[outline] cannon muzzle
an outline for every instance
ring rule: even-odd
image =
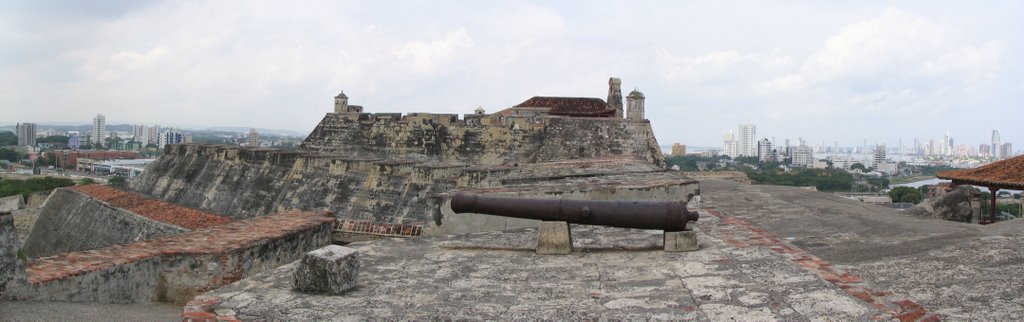
[[[685,231],[687,222],[699,220],[699,213],[687,211],[685,201],[607,201],[531,199],[485,196],[459,192],[452,197],[451,208],[456,213],[475,213],[517,218],[551,221],[563,221],[571,223],[642,229],[657,229],[667,231]]]

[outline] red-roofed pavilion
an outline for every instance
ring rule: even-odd
[[[979,219],[979,223],[984,224],[989,223],[995,219],[996,204],[996,192],[1000,189],[1024,190],[1024,156],[1017,156],[1017,157],[995,162],[979,167],[968,169],[942,171],[936,174],[938,178],[952,180],[954,185],[966,184],[989,187],[990,193],[990,217],[987,221],[983,215]]]

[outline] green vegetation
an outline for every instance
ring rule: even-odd
[[[915,173],[919,173],[924,176],[935,176],[936,173],[940,171],[953,170],[956,168],[944,165],[940,165],[938,166],[914,166]]]
[[[934,176],[929,175],[927,176],[923,175],[921,176],[904,177],[898,178],[894,178],[890,180],[892,185],[893,184],[904,184],[914,182],[927,180],[935,178]]]
[[[923,195],[919,189],[908,187],[897,187],[892,189],[889,193],[890,197],[894,203],[899,202],[908,202],[914,204],[920,203],[923,199]]]
[[[120,176],[114,176],[108,180],[108,185],[121,188],[125,186],[126,180],[124,177]]]
[[[61,135],[58,135],[54,136],[50,136],[42,138],[40,138],[36,140],[37,144],[40,143],[58,143],[67,144],[69,140],[70,139],[66,136]]]
[[[854,179],[852,175],[842,170],[836,169],[794,169],[788,172],[784,172],[779,169],[765,167],[765,169],[760,171],[749,169],[745,171],[747,175],[754,183],[793,186],[815,186],[818,191],[848,191],[853,187]]]
[[[708,171],[716,169],[718,162],[724,159],[728,159],[728,156],[712,157],[688,156],[670,156],[665,159],[669,167],[678,166],[680,171],[695,171],[706,170]]]
[[[27,254],[25,252],[23,248],[19,248],[17,254],[17,258],[21,261],[23,262],[28,260]]]
[[[1017,217],[1020,217],[1020,205],[1016,204],[998,204],[997,202],[996,207],[997,213],[1004,212],[1008,213]],[[990,202],[987,200],[983,200],[980,204],[981,212],[987,216],[990,212],[989,210],[990,206]]]
[[[13,149],[9,148],[0,148],[0,159],[5,160],[12,162],[17,162],[19,159],[19,155],[17,151]]]
[[[96,181],[91,178],[81,178],[78,183],[79,185],[83,185],[94,184],[95,182]]]
[[[41,191],[48,191],[55,188],[75,185],[72,180],[64,178],[46,177],[42,178],[33,178],[25,180],[7,179],[0,179],[0,197],[5,197],[19,194],[26,196],[31,193]]]
[[[5,132],[0,132],[0,146],[16,146],[17,144],[17,137],[15,133],[7,131],[3,131]]]
[[[859,169],[864,172],[868,172],[868,170],[866,166],[861,163],[853,163],[850,167],[851,170]]]

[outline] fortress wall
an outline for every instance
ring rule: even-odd
[[[17,233],[14,226],[13,217],[10,212],[0,212],[0,299],[6,299],[12,296],[7,290],[17,288],[25,284],[25,274],[22,262],[17,258],[18,246]]]
[[[487,121],[479,125],[444,121],[447,117],[422,114],[407,116],[402,120],[376,118],[371,122],[353,120],[351,114],[338,114],[328,113],[302,144],[303,150],[358,156],[397,159],[402,158],[485,165],[498,165],[516,163],[530,163],[622,155],[628,155],[660,165],[665,164],[650,126],[649,122],[610,118],[538,117],[505,117],[496,126]]]
[[[333,220],[316,213],[285,213],[244,221],[238,221],[214,227],[200,229],[181,235],[163,238],[157,241],[146,241],[108,247],[86,253],[69,253],[30,261],[26,268],[28,285],[17,292],[18,299],[33,300],[122,303],[151,302],[168,302],[183,303],[196,295],[299,259],[305,252],[328,245],[331,239],[331,227]]]
[[[24,245],[25,253],[32,258],[51,256],[61,253],[94,249],[115,245],[179,234],[188,231],[188,229],[150,219],[114,206],[80,192],[65,188],[55,190],[42,210]]]
[[[195,145],[172,145],[167,148],[164,155],[148,167],[146,173],[130,182],[130,190],[187,206],[225,214],[235,218],[250,218],[285,210],[311,210],[332,211],[339,219],[394,223],[423,223],[433,220],[437,211],[435,205],[423,202],[428,196],[454,188],[458,173],[464,166],[425,166],[418,162],[334,157],[305,153],[297,154],[285,151],[286,156],[280,157],[273,153],[248,153],[245,149]]]

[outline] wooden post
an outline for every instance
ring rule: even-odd
[[[996,207],[996,193],[999,189],[996,187],[989,187],[990,193],[990,216],[988,219],[990,220],[985,223],[994,223],[995,221]]]

